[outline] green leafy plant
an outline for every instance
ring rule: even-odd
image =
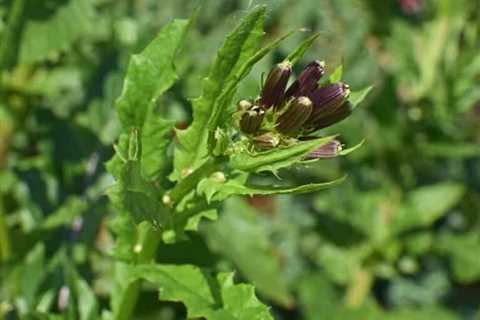
[[[260,319],[270,319],[267,309],[253,297],[253,288],[246,285],[233,285],[230,275],[208,280],[197,267],[190,265],[166,265],[150,264],[161,241],[169,243],[182,240],[185,230],[194,230],[202,217],[215,218],[216,209],[224,200],[233,195],[248,195],[310,192],[332,186],[342,180],[296,186],[280,186],[254,185],[249,182],[249,175],[270,170],[274,175],[282,168],[348,153],[350,150],[341,151],[340,143],[331,136],[322,138],[308,134],[347,117],[354,105],[347,100],[350,89],[340,81],[341,71],[335,72],[329,80],[333,83],[318,87],[318,82],[325,72],[325,64],[317,62],[308,65],[298,79],[286,90],[293,63],[299,60],[317,36],[309,38],[280,64],[270,72],[263,85],[259,98],[249,102],[242,99],[239,110],[235,112],[233,100],[239,84],[257,62],[280,43],[282,38],[260,49],[266,8],[260,7],[251,11],[228,36],[218,52],[208,75],[202,82],[202,95],[193,100],[193,119],[187,130],[174,129],[174,123],[156,113],[158,99],[176,80],[175,58],[190,25],[187,20],[176,20],[165,26],[144,51],[131,57],[121,97],[117,100],[117,111],[124,130],[116,147],[116,155],[108,164],[108,168],[118,181],[109,192],[110,198],[119,211],[119,223],[132,225],[121,228],[130,231],[138,228],[138,236],[131,242],[122,243],[121,238],[132,236],[119,233],[117,242],[129,246],[131,251],[126,261],[119,264],[120,275],[112,306],[114,318],[128,318],[135,304],[140,278],[151,281],[160,287],[160,299],[183,302],[187,307],[189,317],[221,318],[220,314],[230,314],[228,318],[247,319],[254,314]],[[228,295],[237,295],[237,301],[228,302]],[[208,281],[217,283],[213,288]],[[221,295],[223,300],[214,300]],[[118,251],[129,251],[117,247]],[[362,99],[355,99],[356,105]]]

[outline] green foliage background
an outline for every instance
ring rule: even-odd
[[[114,154],[113,146],[121,132],[121,124],[141,121],[127,114],[119,120],[114,105],[121,92],[130,56],[141,51],[172,18],[189,18],[200,4],[189,0],[13,0],[0,2],[0,317],[7,319],[111,319],[113,310],[123,303],[114,293],[123,291],[120,280],[134,279],[140,288],[134,319],[183,319],[187,316],[219,319],[269,319],[305,319],[480,319],[480,2],[473,0],[426,0],[420,13],[403,12],[398,1],[348,0],[202,1],[175,61],[178,78],[159,79],[154,89],[175,82],[154,107],[179,128],[191,122],[191,100],[201,94],[202,81],[226,35],[253,5],[267,4],[266,43],[300,27],[321,33],[298,66],[320,58],[332,68],[343,63],[345,80],[356,90],[374,84],[373,92],[348,119],[322,133],[341,133],[340,140],[351,146],[366,138],[365,144],[347,157],[278,171],[282,180],[296,184],[333,180],[347,173],[349,178],[333,188],[311,194],[230,198],[221,208],[217,221],[202,221],[197,231],[188,232],[184,241],[161,245],[155,259],[162,264],[146,266],[117,265],[132,257],[136,238],[149,235],[146,223],[129,229],[105,195],[114,181],[104,165]],[[287,39],[257,65],[242,82],[235,98],[250,97],[258,91],[260,75],[293,51],[310,33],[304,30]],[[164,134],[152,128],[159,145],[143,145],[156,167],[141,168],[148,177],[165,177],[173,164],[157,164]],[[255,181],[266,186],[274,182],[275,178],[258,174]],[[69,304],[61,305],[64,288],[69,288]],[[219,291],[201,291],[215,281]],[[148,84],[138,90],[155,96]],[[219,298],[223,304],[221,311],[212,306]],[[168,68],[170,64],[158,60],[158,67]],[[193,139],[187,132],[180,140]]]

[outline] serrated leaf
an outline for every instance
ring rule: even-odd
[[[129,213],[133,219],[137,224],[143,221],[149,221],[155,225],[159,225],[165,222],[164,209],[163,205],[157,200],[158,193],[154,186],[144,179],[141,174],[140,162],[136,161],[127,161],[122,168],[118,183],[109,190],[108,194],[113,204]]]
[[[360,90],[351,92],[349,99],[349,100],[352,105],[352,109],[356,108],[367,96],[373,88],[373,86],[369,86],[365,88]]]
[[[139,54],[133,55],[130,60],[121,95],[116,102],[116,106],[119,117],[124,129],[131,127],[141,128],[144,124],[147,113],[158,97],[166,91],[175,81],[177,77],[173,62],[175,54],[182,42],[188,26],[188,20],[174,20],[163,28],[152,42]]]
[[[220,274],[216,280],[201,269],[192,265],[169,265],[152,264],[146,265],[128,266],[125,281],[132,282],[138,279],[144,279],[159,286],[159,300],[181,302],[187,307],[187,318],[205,318],[211,320],[249,320],[253,319],[264,320],[273,320],[266,306],[259,302],[255,296],[253,286],[241,284],[239,285],[233,284],[233,274]]]
[[[276,173],[279,169],[290,166],[301,161],[305,156],[335,138],[335,136],[321,138],[307,141],[297,142],[297,143],[287,147],[279,147],[264,152],[256,153],[249,153],[245,152],[233,155],[230,159],[230,164],[232,168],[243,171],[250,172],[255,172],[270,171]]]
[[[244,17],[240,23],[227,37],[223,45],[219,50],[216,58],[207,78],[203,79],[203,88],[201,96],[193,101],[193,120],[188,129],[177,131],[178,144],[175,150],[175,171],[172,176],[173,179],[178,179],[181,171],[187,168],[194,170],[203,162],[208,153],[208,125],[214,112],[215,105],[225,88],[230,82],[234,76],[236,69],[244,63],[243,59],[247,59],[246,55],[242,54],[244,50],[252,55],[256,49],[256,45],[260,39],[263,32],[263,24],[265,13],[265,7],[259,7]]]
[[[143,128],[141,137],[142,141],[142,152],[141,159],[142,173],[148,180],[159,179],[164,179],[167,173],[165,171],[168,165],[168,161],[166,155],[167,148],[171,142],[171,138],[175,122],[170,120],[166,120],[151,112],[148,114]]]
[[[295,193],[308,193],[332,187],[344,181],[345,177],[343,177],[332,181],[320,183],[313,183],[297,186],[256,186],[242,183],[236,180],[230,180],[224,183],[218,181],[212,178],[205,179],[200,182],[197,189],[198,192],[206,195],[208,201],[221,201],[233,195],[250,195],[248,196],[259,195],[286,194]]]
[[[258,215],[243,201],[238,198],[233,198],[227,203],[225,212],[217,222],[207,224],[203,230],[208,242],[210,248],[233,261],[241,272],[243,276],[253,283],[260,293],[280,304],[288,306],[292,303],[286,281],[282,273],[278,256],[275,255],[273,245],[267,235],[267,231],[262,225]],[[253,261],[251,256],[255,256]]]

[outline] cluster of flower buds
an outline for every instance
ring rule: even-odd
[[[274,66],[268,75],[262,88],[260,97],[254,101],[242,100],[239,104],[240,117],[239,126],[242,132],[252,137],[253,142],[259,149],[268,149],[276,146],[281,142],[279,137],[286,137],[301,138],[308,134],[336,123],[348,117],[352,111],[352,106],[347,100],[350,93],[349,86],[341,81],[320,86],[319,81],[325,73],[325,62],[315,60],[307,65],[296,80],[287,88],[288,81],[292,72],[292,65],[288,60]],[[325,148],[339,152],[341,145],[337,141],[330,146]],[[324,157],[326,150],[319,150],[317,158]]]

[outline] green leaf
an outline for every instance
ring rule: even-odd
[[[289,54],[285,60],[291,61],[292,65],[293,65],[297,63],[303,56],[307,50],[311,47],[315,40],[319,37],[320,33],[316,33],[308,38],[299,45],[293,52]]]
[[[133,55],[130,60],[121,95],[116,102],[116,106],[119,117],[124,129],[131,127],[142,128],[148,112],[157,99],[162,94],[174,83],[177,78],[173,61],[176,53],[182,42],[188,26],[188,20],[174,20],[163,28],[154,40],[139,54]]]
[[[118,183],[109,190],[108,194],[113,204],[117,206],[120,210],[124,210],[129,213],[133,219],[137,224],[145,220],[149,221],[155,225],[160,225],[165,223],[166,219],[164,207],[157,198],[158,192],[153,185],[144,179],[141,174],[140,162],[136,161],[127,161],[121,171]]]
[[[247,58],[246,53],[253,55],[263,33],[263,24],[265,13],[265,7],[258,7],[242,19],[240,23],[227,37],[221,49],[218,50],[217,56],[207,78],[204,79],[202,84],[203,90],[201,96],[193,101],[193,120],[190,126],[185,130],[177,130],[178,143],[175,150],[175,171],[172,175],[172,179],[176,180],[180,178],[180,173],[187,168],[193,170],[201,165],[208,153],[208,146],[207,146],[209,130],[208,125],[212,120],[210,120],[215,113],[215,105],[219,103],[219,98],[226,87],[228,87],[235,75],[235,73]],[[227,99],[221,102],[224,104],[229,101]]]
[[[304,157],[304,156],[331,141],[336,136],[330,136],[313,140],[298,142],[297,143],[287,147],[280,147],[263,152],[253,154],[245,152],[233,155],[230,160],[230,164],[232,168],[248,172],[254,172],[269,171],[276,173],[279,169],[290,166],[301,161]]]
[[[369,86],[365,88],[357,91],[352,91],[350,95],[349,100],[352,105],[353,110],[355,108],[363,101],[373,88],[373,86]]]
[[[257,51],[240,67],[238,72],[235,74],[230,83],[219,98],[219,103],[215,105],[214,111],[209,123],[210,135],[213,136],[218,125],[229,123],[235,108],[231,103],[232,98],[236,92],[239,82],[249,74],[255,64],[259,61],[275,48],[284,40],[293,34],[293,32],[289,32]],[[215,141],[213,138],[211,141]]]
[[[332,282],[322,273],[317,273],[303,276],[298,285],[298,289],[300,305],[303,312],[308,320],[314,320],[320,318],[327,318],[337,311],[339,298],[337,292],[336,292]]]
[[[151,111],[147,116],[142,133],[142,153],[141,158],[142,174],[148,179],[165,179],[167,174],[166,170],[169,163],[166,156],[167,149],[171,141],[171,137],[175,122],[173,121],[163,119]]]
[[[236,286],[233,282],[233,274],[221,274],[215,279],[202,269],[192,265],[170,265],[150,264],[148,265],[126,266],[127,270],[125,282],[132,282],[138,279],[144,279],[159,287],[159,299],[165,301],[183,302],[187,309],[187,318],[205,318],[211,320],[243,320],[258,319],[273,320],[266,306],[260,303],[256,297],[252,286],[241,284]]]
[[[213,178],[208,178],[201,181],[198,186],[197,190],[198,192],[206,195],[208,201],[221,201],[233,195],[247,195],[251,196],[256,195],[286,194],[293,193],[307,193],[329,188],[335,186],[344,181],[345,177],[343,177],[336,180],[320,183],[313,183],[297,186],[257,186],[246,184],[234,179],[223,183]]]
[[[275,253],[275,249],[267,235],[267,230],[263,227],[259,217],[247,203],[238,198],[234,198],[227,202],[225,212],[217,222],[209,223],[203,230],[208,242],[210,248],[223,256],[232,260],[244,276],[253,283],[260,293],[280,304],[287,307],[292,303],[285,278],[282,273],[278,256]]]
[[[409,194],[406,206],[396,214],[393,217],[391,224],[394,231],[398,233],[406,230],[418,227],[428,227],[432,224],[460,201],[465,191],[463,186],[455,183],[442,183],[434,185],[419,188]]]
[[[65,200],[65,201],[58,209],[47,217],[42,223],[41,228],[46,229],[52,229],[63,225],[68,226],[73,222],[76,217],[81,216],[88,206],[85,200],[78,198],[80,197],[71,196]]]
[[[471,283],[480,279],[480,264],[478,255],[480,251],[480,236],[475,232],[469,232],[469,233],[458,235],[447,234],[441,237],[435,244],[438,250],[447,257],[453,270],[453,274],[458,281],[465,284]]]
[[[329,78],[329,82],[331,83],[335,83],[341,81],[343,76],[343,64],[340,64],[334,71],[330,76]]]
[[[77,40],[89,34],[95,30],[97,16],[95,12],[94,2],[91,0],[70,0],[64,5],[59,6],[55,12],[45,20],[28,19],[23,31],[19,57],[20,64],[27,64],[40,61],[60,51],[69,49]],[[30,10],[46,11],[47,9],[42,7]],[[38,6],[38,3],[32,3],[28,6]]]

